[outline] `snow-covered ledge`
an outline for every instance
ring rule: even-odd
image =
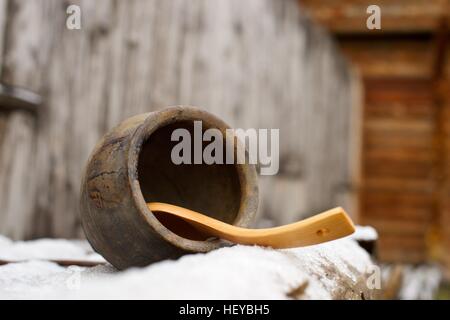
[[[95,262],[102,262],[102,258],[94,253],[85,242],[50,239],[22,242],[13,242],[8,239],[0,237],[0,261],[22,261],[0,265],[0,299],[30,298],[35,299],[55,298],[60,299],[107,299],[111,298],[152,299],[370,299],[376,297],[378,290],[369,288],[366,281],[373,273],[372,262],[368,254],[350,237],[315,246],[284,250],[276,250],[259,247],[235,246],[221,249],[205,254],[195,254],[185,256],[176,261],[165,261],[140,269],[131,269],[120,273],[109,265],[100,265],[95,267],[63,266],[38,259],[67,260],[81,260]]]

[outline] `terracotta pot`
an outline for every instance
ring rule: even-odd
[[[190,252],[207,252],[227,244],[217,239],[208,239],[177,220],[164,219],[147,209],[146,202],[164,202],[185,207],[238,226],[247,226],[256,212],[258,200],[257,175],[255,165],[205,164],[187,164],[175,165],[171,160],[171,149],[177,142],[171,142],[171,133],[176,128],[184,128],[192,132],[194,120],[202,120],[203,130],[215,127],[224,133],[228,126],[218,118],[198,108],[180,106],[135,116],[126,120],[105,135],[96,146],[87,164],[81,188],[81,220],[87,238],[95,250],[104,256],[106,260],[119,269],[135,266],[144,266],[163,259],[176,258]]]

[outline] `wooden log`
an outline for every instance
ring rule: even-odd
[[[406,103],[398,101],[377,101],[373,102],[368,102],[365,107],[365,116],[370,119],[371,118],[380,118],[389,117],[401,119],[403,118],[408,119],[429,119],[434,116],[436,112],[430,102],[418,102]]]
[[[424,236],[426,232],[429,227],[430,223],[424,223],[420,221],[406,221],[402,219],[390,219],[374,218],[364,217],[360,220],[365,224],[373,226],[376,230],[380,230],[386,234],[407,235]]]
[[[437,0],[399,0],[395,1],[385,0],[378,0],[375,4],[381,8],[383,17],[382,29],[378,32],[399,32],[404,33],[433,31],[438,27],[442,17],[450,19],[448,14],[449,10],[447,1]],[[344,1],[322,0],[299,0],[300,4],[308,8],[313,16],[328,27],[334,32],[349,33],[355,32],[360,33],[375,32],[379,30],[370,30],[366,27],[367,11],[367,7],[375,3],[369,0],[350,0]]]
[[[391,263],[397,263],[402,262],[414,264],[423,263],[427,259],[427,255],[423,250],[419,250],[409,251],[402,248],[380,248],[379,253],[379,260],[384,262]]]
[[[340,40],[340,46],[346,55],[351,61],[357,65],[364,77],[405,77],[409,78],[430,76],[430,71],[433,60],[432,52],[429,50],[430,38],[423,40],[410,40],[399,37],[390,39],[386,36],[378,38],[376,42],[369,38],[361,38],[348,36],[348,39]]]
[[[69,268],[59,267],[50,262],[33,260],[25,262],[0,266],[0,277],[3,286],[10,290],[0,290],[0,299],[41,299],[46,298],[69,299],[182,299],[186,297],[194,299],[376,299],[382,291],[372,286],[376,280],[372,262],[368,254],[354,240],[347,238],[320,245],[293,249],[277,250],[253,246],[236,246],[219,249],[209,253],[190,255],[174,261],[166,261],[144,268],[120,272],[109,266]],[[31,241],[20,243],[20,254],[35,256],[39,247]],[[80,283],[78,291],[65,284],[75,275],[72,271],[78,272]],[[14,252],[15,242],[10,247],[4,246],[4,251]],[[35,290],[40,284],[45,285],[46,290]],[[60,249],[74,247],[61,244]],[[49,245],[59,240],[46,240]]]

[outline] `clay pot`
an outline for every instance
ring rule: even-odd
[[[216,239],[209,239],[179,220],[174,221],[152,212],[146,206],[146,202],[164,202],[184,207],[238,226],[247,226],[256,212],[258,199],[257,176],[255,166],[246,164],[190,164],[175,165],[171,160],[171,149],[177,142],[171,142],[172,131],[177,128],[184,128],[192,132],[194,120],[202,120],[203,129],[216,128],[224,133],[228,126],[218,118],[198,108],[180,106],[135,116],[126,120],[105,135],[96,146],[87,164],[81,188],[81,221],[87,238],[93,248],[118,269],[123,269],[133,266],[143,266],[165,259],[176,258],[190,252],[206,252],[226,245],[223,241]]]

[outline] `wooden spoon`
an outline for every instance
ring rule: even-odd
[[[153,202],[146,204],[151,211],[173,215],[187,222],[202,231],[212,236],[218,237],[238,244],[267,246],[274,248],[287,248],[298,247],[317,244],[333,240],[350,235],[355,231],[353,222],[342,208],[338,207],[316,215],[298,222],[278,227],[261,229],[249,229],[235,226],[210,217],[206,215],[184,208],[164,203]]]

